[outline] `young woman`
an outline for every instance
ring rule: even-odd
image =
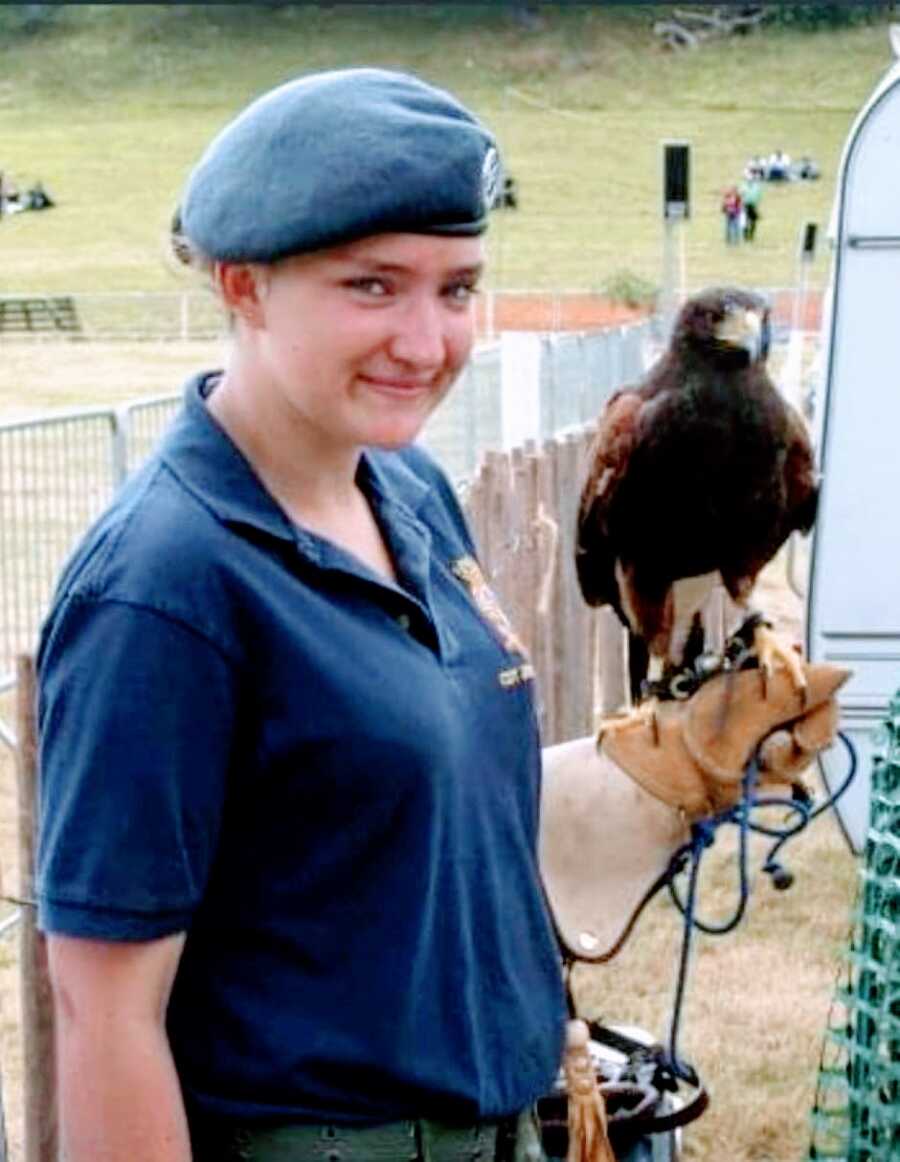
[[[381,1159],[385,1162],[540,1156],[526,1111],[552,1085],[560,1060],[565,1013],[555,938],[545,910],[535,857],[540,755],[529,676],[513,631],[485,595],[473,545],[450,484],[414,440],[470,355],[484,229],[500,171],[492,135],[451,96],[412,77],[372,69],[306,76],[259,98],[216,137],[190,176],[181,205],[179,249],[207,268],[233,324],[227,366],[189,381],[183,410],[152,460],[131,480],[71,559],[45,626],[39,655],[42,792],[38,892],[56,1003],[62,1131],[67,1162],[198,1162]],[[258,195],[242,196],[251,173]]]

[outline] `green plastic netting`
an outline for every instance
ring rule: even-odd
[[[891,703],[872,770],[871,814],[852,933],[826,1030],[812,1119],[812,1137],[808,1159],[839,1159],[843,1162],[900,1162],[900,941],[897,934],[900,915],[900,692]]]

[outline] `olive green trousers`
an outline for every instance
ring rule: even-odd
[[[230,1126],[222,1123],[192,1124],[193,1162],[545,1162],[536,1120],[530,1111],[519,1116],[513,1128],[501,1129],[496,1124],[486,1123],[468,1127],[451,1126],[428,1120],[400,1122],[375,1127],[355,1128],[332,1126],[287,1125],[274,1127]]]

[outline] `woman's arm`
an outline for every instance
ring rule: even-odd
[[[48,935],[49,966],[54,999],[62,1153],[68,1162],[190,1162],[191,1149],[179,1084],[165,1032],[165,1011],[185,935],[176,935],[141,943],[112,942]]]

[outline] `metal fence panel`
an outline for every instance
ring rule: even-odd
[[[227,324],[222,310],[213,293],[202,288],[175,292],[103,292],[67,294],[52,297],[70,299],[77,323],[77,330],[61,332],[52,328],[34,332],[23,329],[5,329],[2,334],[2,341],[37,339],[59,339],[63,334],[77,340],[180,340],[216,338],[227,333]],[[37,294],[33,296],[0,295],[0,302],[18,303],[22,297],[39,299],[47,297]]]
[[[225,334],[226,326],[222,311],[214,295],[201,289],[179,293],[151,292],[128,295],[108,293],[82,294],[75,297],[82,331],[85,337],[108,340],[153,338],[184,339],[214,338]]]
[[[135,470],[151,452],[181,406],[183,397],[180,393],[142,401],[127,406],[121,409],[118,416],[123,438],[123,476]]]
[[[52,297],[36,293],[33,297],[71,298],[80,329],[69,337],[77,339],[118,340],[131,339],[179,340],[215,338],[227,334],[227,322],[213,293],[201,286],[178,290],[153,292],[56,292]],[[491,340],[504,330],[539,330],[571,333],[609,326],[610,309],[618,306],[596,291],[504,290],[488,288],[478,299],[476,314],[478,334]],[[771,301],[774,333],[781,338],[791,326],[814,331],[820,326],[822,292],[816,288],[756,288]],[[0,333],[0,342],[57,338],[66,333],[52,330],[34,333],[10,328]],[[662,315],[655,317],[656,330],[662,339]],[[22,295],[0,295],[0,300],[18,301]]]
[[[648,323],[588,333],[561,333],[544,337],[542,344],[540,379],[541,438],[545,439],[595,419],[612,393],[624,384],[636,382],[645,372],[651,335]]]
[[[446,399],[430,419],[421,436],[421,442],[436,458],[454,480],[468,479],[475,471],[483,451],[500,445],[501,420],[500,409],[500,347],[496,344],[478,350]]]
[[[51,419],[13,424],[0,428],[0,670],[1,675],[11,674],[17,653],[34,649],[41,620],[64,560],[84,531],[109,502],[117,481],[114,459],[116,419],[111,410],[95,410]]]

